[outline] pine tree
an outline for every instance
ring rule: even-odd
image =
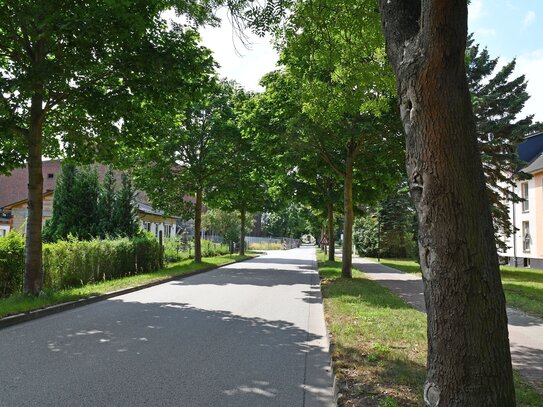
[[[518,202],[522,199],[513,190],[517,178],[511,176],[524,177],[518,170],[523,166],[517,155],[517,145],[523,141],[526,136],[535,131],[537,125],[533,125],[533,114],[517,121],[517,117],[530,97],[526,90],[527,83],[524,75],[510,79],[517,63],[514,59],[497,71],[498,58],[492,60],[486,48],[481,51],[470,35],[466,52],[466,63],[468,83],[470,89],[483,165],[492,212],[497,245],[500,250],[507,249],[502,236],[509,237],[513,231],[513,226],[509,217],[509,201]]]
[[[115,226],[115,234],[122,236],[133,237],[139,229],[138,224],[136,207],[135,206],[135,200],[136,192],[133,186],[130,176],[123,174],[121,187],[116,197],[112,221]]]
[[[99,236],[103,238],[108,236],[112,236],[115,234],[116,230],[114,219],[114,214],[116,199],[116,180],[112,169],[110,166],[104,177],[104,179],[100,189],[100,193],[98,201],[99,232]]]
[[[96,169],[88,167],[82,168],[77,168],[71,165],[64,165],[55,189],[53,204],[53,215],[51,220],[47,222],[44,232],[44,240],[49,241],[54,241],[60,239],[64,239],[71,235],[81,239],[88,239],[97,235],[99,227],[97,204],[100,188]]]

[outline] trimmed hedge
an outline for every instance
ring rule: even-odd
[[[143,235],[131,239],[127,238],[83,241],[73,240],[61,241],[43,245],[44,288],[56,290],[71,287],[81,286],[89,283],[108,280],[131,275],[156,271],[162,267],[162,257],[160,245],[152,235]],[[22,286],[24,271],[24,238],[20,235],[11,232],[6,238],[0,238],[0,296],[5,296],[22,291]]]
[[[24,239],[22,235],[11,231],[7,236],[0,238],[0,298],[22,290],[24,271],[25,243]]]
[[[164,239],[165,257],[167,262],[175,262],[187,259],[191,259],[194,258],[194,240],[187,243],[183,243],[178,240],[168,239]],[[202,257],[211,257],[230,254],[228,245],[219,244],[214,242],[202,239],[201,241]]]
[[[159,242],[153,236],[143,236],[130,239],[126,238],[111,240],[104,240],[96,239],[88,241],[79,241],[75,240],[61,241],[51,244],[44,244],[43,253],[44,287],[56,290],[71,287],[81,286],[90,283],[109,280],[136,274],[151,272],[161,269],[161,256]]]

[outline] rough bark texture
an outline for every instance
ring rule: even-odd
[[[425,290],[428,324],[428,362],[427,379],[423,389],[425,406],[514,406],[515,402],[504,297],[501,284],[490,209],[485,192],[485,185],[464,66],[464,55],[467,33],[467,2],[455,0],[410,0],[400,1],[380,0],[380,8],[388,55],[396,74],[401,116],[406,134],[407,168],[411,192],[419,218],[419,249]]]
[[[42,106],[43,102],[43,98],[40,93],[36,93],[32,98],[31,103],[30,127],[27,140],[28,148],[28,214],[26,228],[26,250],[25,265],[24,294],[37,295],[43,287],[42,258],[42,236],[43,190],[42,160],[41,156],[42,146],[43,110]]]
[[[202,191],[198,190],[196,194],[195,211],[195,237],[194,235],[195,241],[195,262],[199,263],[202,261],[201,238],[202,211]]]
[[[245,209],[241,209],[240,212],[240,221],[241,225],[240,232],[240,249],[239,253],[241,256],[245,255],[245,230],[246,214]]]
[[[328,203],[327,205],[328,219],[329,249],[328,257],[329,261],[335,261],[335,239],[334,234],[335,236],[334,229],[334,207],[333,203]]]
[[[353,159],[351,154],[349,154],[346,160],[344,183],[344,227],[342,253],[342,276],[346,278],[352,278],[352,233],[354,220],[352,194],[353,172]]]

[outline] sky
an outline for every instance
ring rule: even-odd
[[[524,74],[528,80],[528,91],[532,98],[527,103],[522,115],[535,114],[536,120],[543,121],[543,0],[472,0],[469,9],[469,31],[474,33],[476,42],[487,48],[491,57],[500,57],[501,66],[513,59],[517,58],[516,76]],[[258,83],[264,74],[274,69],[278,57],[268,38],[260,38],[249,34],[251,46],[248,50],[235,35],[223,11],[218,14],[224,20],[220,28],[205,28],[201,30],[203,44],[214,51],[214,56],[220,67],[219,71],[222,76],[235,80],[249,90],[262,90]]]

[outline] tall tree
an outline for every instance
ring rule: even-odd
[[[24,292],[36,295],[43,285],[41,239],[43,199],[42,156],[59,153],[59,138],[67,154],[90,161],[98,151],[111,160],[118,139],[122,136],[138,143],[137,133],[126,133],[135,126],[126,126],[132,121],[146,123],[141,117],[155,110],[167,109],[171,100],[186,100],[187,91],[198,87],[201,73],[210,68],[209,53],[197,46],[198,32],[187,27],[176,26],[169,30],[160,16],[161,12],[170,7],[196,21],[205,20],[210,12],[208,2],[176,0],[163,0],[91,2],[84,3],[72,0],[17,1],[9,0],[0,3],[0,128],[1,135],[0,154],[8,159],[0,163],[0,172],[7,172],[26,161],[28,166],[28,209]]]
[[[232,99],[232,104],[234,111],[233,121],[234,127],[231,134],[231,151],[223,169],[215,178],[214,187],[208,190],[208,204],[229,211],[237,211],[240,217],[239,242],[241,255],[245,255],[245,237],[247,230],[247,214],[261,212],[270,207],[269,180],[271,176],[269,163],[265,158],[264,152],[252,128],[251,117],[254,95],[235,88]]]
[[[54,194],[52,218],[46,224],[44,232],[44,239],[50,241],[66,238],[70,235],[82,239],[87,239],[97,236],[99,232],[99,215],[97,203],[101,188],[96,169],[91,167],[82,167],[78,168],[71,165],[65,165],[62,169]]]
[[[138,232],[139,228],[136,203],[136,191],[132,182],[131,176],[127,174],[123,174],[121,187],[116,195],[113,205],[113,211],[111,215],[111,222],[114,235],[132,237]]]
[[[113,216],[114,214],[116,198],[116,180],[112,168],[109,167],[104,177],[98,200],[98,207],[97,209],[99,221],[99,233],[100,237],[115,236],[116,230]]]
[[[399,125],[396,115],[389,114],[394,96],[392,72],[385,62],[384,41],[376,15],[374,1],[358,1],[355,8],[350,0],[318,0],[309,2],[302,1],[294,2],[291,13],[282,28],[281,37],[282,52],[280,61],[286,65],[288,73],[300,84],[300,98],[303,111],[319,128],[306,135],[321,157],[343,181],[344,228],[343,235],[342,276],[352,278],[352,232],[354,219],[353,186],[356,171],[370,171],[370,157],[389,155],[389,166],[393,156],[389,147],[397,147],[399,143],[391,143],[392,138],[399,136]],[[371,164],[378,164],[376,159]]]
[[[424,387],[424,402],[426,406],[515,406],[515,399],[507,327],[505,300],[501,283],[492,220],[481,160],[465,67],[465,52],[467,37],[467,2],[454,0],[410,0],[399,2],[379,0],[382,27],[387,43],[387,55],[396,75],[400,112],[406,136],[408,180],[419,220],[419,248],[424,285],[428,324],[428,358],[427,377]]]
[[[178,110],[176,115],[163,118],[164,126],[145,148],[135,152],[134,171],[138,185],[149,194],[154,206],[176,215],[183,213],[192,215],[195,222],[195,262],[201,262],[201,220],[204,196],[205,192],[215,186],[217,175],[228,168],[228,160],[233,151],[232,146],[238,131],[233,119],[234,115],[231,100],[234,90],[232,85],[225,81],[220,82],[209,76],[208,83],[204,89],[192,94],[192,101]],[[193,200],[186,200],[187,194],[193,195]]]
[[[496,240],[499,249],[506,251],[505,238],[510,237],[514,231],[509,212],[509,202],[520,202],[521,198],[514,190],[517,179],[527,179],[527,175],[517,171],[523,166],[518,157],[517,147],[527,135],[536,130],[542,124],[533,124],[533,114],[517,120],[517,118],[530,96],[526,91],[527,83],[524,75],[511,79],[517,60],[513,60],[497,70],[498,58],[492,59],[486,48],[481,51],[470,35],[466,52],[466,64],[468,81],[476,123],[477,133],[492,211]]]

